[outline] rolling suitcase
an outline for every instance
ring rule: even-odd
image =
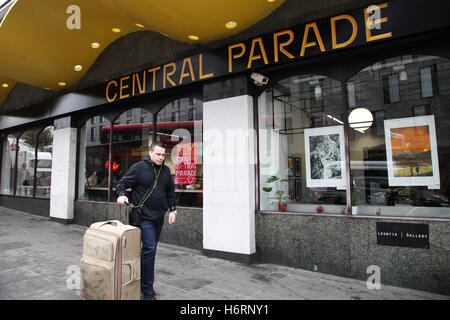
[[[118,220],[112,220],[101,222],[93,223],[85,232],[83,239],[83,256],[81,262],[81,298],[87,300],[140,300],[141,288],[140,277],[141,273],[140,266],[141,232],[139,228],[128,225],[125,225]]]

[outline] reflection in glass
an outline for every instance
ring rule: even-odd
[[[14,175],[16,156],[16,144],[17,140],[13,135],[8,135],[6,139],[5,139],[3,143],[2,156],[1,184],[1,194],[8,195],[12,195],[14,190]]]
[[[307,188],[306,183],[306,162],[311,160],[306,158],[304,130],[308,128],[317,127],[339,126],[343,125],[346,114],[342,107],[341,87],[339,82],[321,75],[305,75],[288,78],[277,83],[270,89],[261,94],[258,100],[260,182],[260,210],[284,210],[283,206],[279,206],[280,199],[277,199],[277,192],[283,196],[282,202],[287,202],[287,211],[294,212],[308,212],[341,213],[345,208],[345,190],[338,190],[334,187],[321,187]],[[277,180],[270,177],[277,176]]]
[[[22,134],[18,140],[17,165],[17,173],[16,180],[17,178],[16,189],[16,195],[20,196],[33,197],[34,173],[35,156],[36,144],[36,135],[31,131],[27,131]]]
[[[203,155],[202,150],[203,136],[202,132],[203,106],[202,101],[194,98],[182,98],[172,102],[159,111],[157,117],[158,121],[157,126],[157,139],[166,144],[166,153],[165,164],[170,168],[175,184],[176,191],[178,195],[178,206],[199,207],[203,207]]]
[[[152,142],[152,123],[153,115],[147,110],[140,108],[134,108],[122,113],[114,122],[113,130],[112,179],[113,192],[112,195],[112,201],[116,200],[115,186],[119,180],[123,177],[132,165],[144,159],[148,154],[150,146]],[[141,122],[145,117],[148,122]],[[109,133],[109,126],[104,129]]]
[[[86,200],[107,201],[108,195],[108,170],[107,168],[109,156],[109,131],[105,130],[105,125],[109,125],[109,121],[103,117],[96,116],[87,121],[81,129],[80,134],[80,156],[78,194],[78,199]],[[101,133],[94,136],[90,135],[94,131]]]
[[[420,77],[422,96],[423,98],[432,97],[433,95],[432,71],[432,69],[430,66],[425,68],[421,68],[420,71]]]
[[[184,98],[173,101],[160,110],[156,116],[157,122],[156,135],[158,141],[162,141],[166,146],[165,164],[169,167],[176,183],[176,190],[179,194],[178,199],[178,206],[187,206],[202,207],[202,188],[203,184],[202,161],[202,101],[192,98]],[[112,188],[129,169],[133,165],[148,156],[153,137],[153,115],[147,110],[140,108],[134,108],[122,113],[114,122],[113,130],[112,179]],[[192,156],[189,163],[176,163],[177,159],[185,159],[188,153]],[[102,130],[101,136],[109,135],[110,126],[105,126]],[[189,176],[183,176],[186,180],[180,180],[180,174],[189,174]],[[112,201],[116,199],[115,191],[113,188]],[[109,169],[109,162],[106,162],[106,169]]]
[[[354,84],[358,103],[368,109],[374,114],[377,125],[372,131],[363,133],[353,130],[349,141],[352,188],[352,206],[355,214],[364,215],[434,217],[450,217],[449,201],[450,145],[450,108],[448,104],[450,92],[449,80],[450,70],[450,62],[442,58],[430,56],[409,56],[409,59],[395,58],[385,60],[364,69],[349,79],[348,83]],[[421,144],[421,135],[417,130],[409,140],[405,130],[396,129],[388,131],[393,143],[400,143],[408,151],[402,153],[403,160],[396,159],[396,164],[416,163],[391,173],[394,177],[400,174],[409,182],[401,186],[389,184],[386,142],[386,124],[396,120],[419,122],[419,117],[427,114],[434,115],[435,120],[440,178],[440,185],[432,185],[426,186],[414,185],[414,181],[421,181],[420,176],[426,176],[427,159],[422,159],[428,147],[417,149]],[[407,75],[398,80],[395,75],[400,71]],[[433,89],[438,83],[441,87],[439,91]],[[379,79],[388,80],[380,83]],[[384,92],[384,97],[379,92]],[[415,128],[413,123],[410,127]]]
[[[38,148],[36,168],[36,197],[50,198],[51,179],[52,161],[53,139],[53,127],[49,126],[40,133],[38,137]]]

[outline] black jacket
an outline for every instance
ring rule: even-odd
[[[169,208],[173,212],[176,208],[176,194],[174,188],[174,183],[169,169],[163,162],[156,188],[144,204],[143,209],[142,220],[156,221],[160,221]],[[139,205],[146,195],[155,180],[155,171],[158,172],[161,166],[152,165],[149,155],[145,159],[131,166],[127,173],[119,181],[116,186],[116,193],[118,197],[126,195],[126,189],[131,187],[132,191],[132,204]]]

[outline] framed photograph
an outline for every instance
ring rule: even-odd
[[[345,188],[346,184],[346,177],[344,141],[344,130],[343,126],[330,126],[328,127],[323,127],[307,129],[304,130],[306,165],[306,179],[307,187],[335,187],[341,189]]]
[[[385,120],[385,138],[389,186],[427,186],[430,188],[435,188],[440,185],[440,179],[434,115],[424,116],[396,119]]]

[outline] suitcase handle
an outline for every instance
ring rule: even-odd
[[[98,228],[100,228],[107,224],[111,224],[115,226],[122,225],[123,225],[121,221],[117,220],[109,220],[111,221],[107,221],[100,225]]]
[[[138,280],[136,278],[135,270],[132,263],[128,262],[124,262],[126,263],[123,263],[123,265],[129,265],[131,269],[130,276],[130,280],[127,282],[121,285],[124,286],[125,286],[129,284],[134,280]]]

